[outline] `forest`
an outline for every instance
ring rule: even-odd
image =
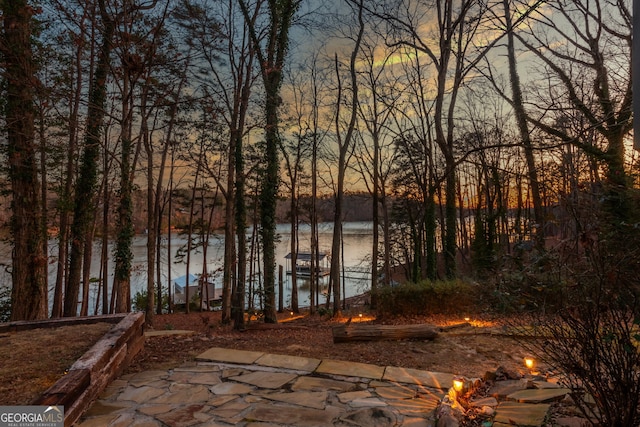
[[[223,321],[243,327],[249,254],[259,251],[263,268],[264,322],[276,322],[274,245],[280,220],[291,224],[292,263],[301,249],[295,234],[302,223],[311,227],[311,272],[319,259],[318,222],[343,223],[351,207],[373,222],[371,277],[372,305],[395,280],[418,282],[465,278],[479,282],[484,294],[497,295],[506,308],[525,306],[542,310],[571,300],[573,293],[593,284],[602,294],[635,302],[637,293],[639,152],[633,148],[631,56],[632,21],[631,0],[343,0],[339,2],[307,0],[1,0],[0,46],[2,81],[2,180],[9,219],[5,225],[11,246],[9,295],[11,321],[89,314],[90,259],[114,266],[114,275],[100,277],[101,314],[131,311],[131,242],[136,233],[147,231],[147,319],[162,311],[168,284],[161,282],[158,259],[162,237],[175,232],[191,237],[222,228],[225,242],[222,307]],[[341,227],[335,225],[331,248],[330,285],[333,314],[341,312]],[[49,256],[49,239],[56,239],[56,257]],[[48,265],[56,264],[55,280],[49,281]],[[257,230],[260,239],[247,239],[249,229]],[[311,313],[321,302],[311,297]],[[298,301],[293,296],[291,310],[298,311]]]

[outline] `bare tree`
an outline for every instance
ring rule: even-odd
[[[353,150],[354,140],[354,133],[356,129],[358,109],[358,84],[356,64],[360,50],[365,28],[363,13],[363,1],[361,0],[353,5],[357,23],[353,40],[353,46],[349,57],[349,61],[347,69],[349,85],[346,89],[342,83],[343,76],[340,70],[342,65],[339,61],[337,52],[334,57],[335,76],[337,84],[336,95],[336,106],[334,118],[335,136],[338,148],[337,177],[335,181],[333,231],[331,253],[330,285],[333,295],[333,315],[338,317],[341,312],[341,282],[340,278],[342,233],[343,209],[343,202],[345,178],[349,158]],[[345,104],[350,105],[350,110],[346,116],[346,124],[340,107]],[[350,91],[350,96],[344,92]]]
[[[401,0],[379,12],[371,8],[369,12],[385,20],[389,27],[389,37],[386,43],[391,46],[408,46],[426,55],[430,60],[435,70],[434,82],[435,92],[434,119],[435,141],[445,161],[445,203],[443,247],[446,275],[451,278],[456,274],[457,234],[456,213],[456,165],[458,161],[455,149],[455,115],[458,95],[470,73],[501,37],[501,35],[491,37],[479,49],[476,44],[477,39],[483,30],[482,20],[486,11],[485,2],[473,0],[434,0],[423,5]],[[421,24],[425,22],[426,11],[428,7],[435,8],[435,25],[432,34],[421,34]]]
[[[361,61],[364,64],[360,73],[363,78],[362,85],[370,95],[366,102],[360,101],[358,107],[360,121],[364,124],[366,132],[357,148],[357,169],[362,176],[369,192],[372,196],[373,227],[373,236],[371,262],[371,306],[375,309],[377,291],[380,273],[382,273],[383,285],[389,286],[391,278],[389,206],[387,195],[388,190],[387,185],[393,159],[392,141],[390,127],[400,93],[397,89],[401,84],[391,71],[388,63],[397,52],[393,50],[383,51],[382,44],[374,35],[363,41]],[[384,248],[380,256],[380,229],[384,230],[382,240]],[[382,258],[382,271],[379,267],[380,258]]]
[[[97,2],[87,2],[80,13],[76,12],[74,17],[68,4],[60,2],[55,2],[55,15],[60,21],[68,23],[64,32],[58,33],[54,40],[72,47],[67,51],[57,46],[58,55],[67,55],[66,60],[70,66],[66,67],[58,66],[59,71],[64,77],[59,79],[53,87],[55,92],[54,96],[59,103],[62,99],[67,106],[66,110],[56,104],[62,122],[67,124],[67,135],[64,171],[60,177],[59,200],[57,207],[59,217],[58,248],[58,256],[51,317],[61,317],[63,312],[65,280],[67,272],[69,254],[71,217],[73,209],[74,186],[77,170],[77,161],[80,133],[81,107],[83,92],[88,77],[86,68],[94,70],[93,56],[91,52],[95,50],[98,40],[89,36],[92,28],[96,26],[98,18],[90,18],[96,14]],[[88,67],[84,67],[84,58],[88,55],[90,60]]]
[[[289,43],[289,31],[301,0],[278,0],[270,1],[266,4],[268,19],[265,25],[266,43],[263,47],[260,31],[247,4],[244,0],[239,1],[260,66],[265,94],[265,167],[262,181],[260,210],[261,218],[261,234],[263,249],[265,303],[264,318],[265,323],[278,323],[275,304],[275,251],[276,205],[279,182],[279,164],[278,153],[280,142],[278,109],[281,103],[280,92],[283,76],[283,70]],[[265,3],[260,0],[253,6],[257,12]]]
[[[289,214],[290,226],[291,282],[291,299],[290,304],[291,310],[295,313],[299,313],[298,288],[297,281],[298,277],[296,268],[299,248],[299,238],[298,229],[300,221],[300,196],[301,188],[308,177],[303,171],[305,161],[311,153],[314,135],[309,129],[305,109],[307,105],[304,88],[301,81],[296,81],[298,77],[289,72],[290,81],[288,85],[293,96],[292,110],[288,119],[289,125],[293,130],[291,136],[283,139],[281,147],[285,172],[289,182],[284,183],[289,187]]]
[[[166,47],[162,35],[166,30],[166,19],[169,12],[169,3],[168,1],[151,27],[151,39],[145,42],[142,51],[143,73],[141,77],[142,85],[140,93],[140,137],[146,154],[147,196],[147,303],[145,312],[145,322],[150,325],[153,321],[154,311],[161,315],[162,309],[162,289],[159,271],[159,238],[161,231],[162,198],[165,173],[169,152],[173,141],[178,112],[178,105],[183,95],[183,90],[186,85],[187,69],[190,64],[190,55],[185,55],[184,60],[175,62],[166,60],[176,54],[174,50],[162,51]],[[157,123],[157,119],[151,119],[160,115],[160,111],[165,111],[167,122],[157,152],[154,136],[164,125]],[[169,81],[164,81],[160,68],[171,74]],[[156,297],[156,273],[158,277],[157,284],[157,300]],[[157,166],[157,174],[153,171]],[[158,176],[154,183],[154,175]],[[159,150],[159,160],[157,155]]]
[[[612,215],[622,221],[629,219],[632,208],[626,191],[631,185],[625,166],[625,139],[632,127],[632,85],[630,60],[631,50],[632,16],[628,0],[607,1],[603,0],[561,0],[547,3],[550,13],[535,15],[527,28],[512,34],[533,54],[543,67],[546,92],[540,92],[538,99],[532,101],[527,118],[529,122],[561,141],[575,145],[604,165],[608,184],[607,204]],[[591,129],[595,129],[599,137],[594,140],[586,137]]]
[[[527,119],[527,114],[525,110],[523,96],[517,67],[515,51],[515,32],[512,14],[510,7],[510,0],[503,0],[504,14],[507,36],[507,53],[509,68],[509,73],[512,95],[512,100],[511,104],[514,109],[516,120],[520,134],[528,172],[528,177],[534,209],[534,217],[536,222],[535,245],[539,251],[543,251],[545,243],[544,237],[545,227],[545,220],[540,191],[537,171],[532,142]],[[537,2],[532,8],[527,9],[526,14],[530,14],[541,2]]]
[[[81,270],[88,233],[93,224],[95,215],[95,208],[92,203],[97,181],[98,171],[97,161],[100,153],[101,141],[101,133],[105,111],[106,95],[106,84],[110,66],[113,38],[115,30],[115,23],[106,7],[105,0],[98,0],[100,15],[102,22],[101,35],[102,39],[95,70],[89,89],[89,99],[87,115],[87,122],[78,179],[75,190],[73,223],[71,227],[71,247],[68,276],[65,289],[64,308],[64,317],[76,316],[81,277]]]

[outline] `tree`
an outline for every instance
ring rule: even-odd
[[[542,66],[546,92],[540,91],[527,116],[528,121],[545,132],[565,143],[572,144],[589,154],[604,166],[608,185],[607,204],[609,213],[620,222],[631,220],[632,205],[627,194],[631,184],[625,165],[625,139],[632,128],[632,101],[631,56],[632,14],[627,0],[608,1],[602,0],[560,0],[546,4],[552,13],[536,15],[527,28],[513,34],[533,54]],[[599,137],[594,140],[587,137],[591,129],[595,129]]]
[[[455,150],[455,115],[458,96],[470,73],[503,35],[491,35],[478,47],[476,42],[483,30],[482,20],[486,11],[485,2],[473,0],[434,0],[425,4],[415,4],[402,0],[397,3],[393,13],[385,11],[379,12],[369,8],[369,12],[383,19],[389,25],[389,38],[386,43],[390,46],[408,46],[427,56],[435,70],[433,81],[435,93],[434,118],[435,142],[443,156],[445,163],[445,204],[443,246],[445,272],[448,277],[453,277],[456,273],[457,240],[456,207],[456,166],[458,162],[458,154]],[[436,22],[432,34],[423,34],[420,23],[425,17],[425,7],[434,7],[436,14]]]
[[[262,46],[259,30],[245,0],[240,0],[240,4],[255,52],[259,61],[265,95],[265,129],[265,162],[260,195],[261,236],[263,249],[265,303],[264,322],[269,323],[278,323],[275,304],[275,270],[276,206],[279,183],[279,159],[278,152],[280,143],[278,110],[281,104],[280,90],[283,78],[283,70],[289,43],[289,32],[295,15],[302,0],[270,0],[267,4],[268,21],[266,25],[266,45]],[[257,12],[264,4],[263,0],[258,0],[255,6]]]
[[[390,231],[388,201],[386,185],[393,161],[390,144],[385,142],[390,134],[389,129],[396,102],[400,98],[399,91],[395,91],[401,83],[391,75],[388,63],[396,53],[395,51],[383,51],[383,60],[378,59],[380,41],[376,38],[363,41],[362,49],[364,66],[361,72],[366,82],[361,85],[371,94],[367,102],[359,102],[358,113],[372,142],[372,146],[364,141],[357,147],[359,154],[357,158],[359,171],[363,178],[369,192],[372,196],[372,205],[373,217],[372,221],[373,237],[371,263],[371,307],[376,308],[376,298],[380,272],[379,264],[380,252],[380,231],[382,227],[384,249],[382,256],[382,285],[389,286],[391,279],[390,242]]]
[[[392,211],[400,226],[399,233],[409,230],[409,240],[412,249],[406,248],[394,252],[405,255],[393,261],[397,264],[409,263],[409,279],[415,281],[426,279],[433,280],[437,279],[438,263],[436,240],[437,227],[436,196],[443,179],[442,157],[438,155],[434,139],[433,110],[435,102],[432,98],[428,82],[428,76],[430,72],[430,62],[415,46],[403,46],[397,51],[402,60],[399,65],[399,81],[403,82],[404,96],[398,101],[393,113],[394,127],[397,133],[394,140],[394,163],[392,167],[392,183],[395,187],[396,199]],[[393,240],[396,246],[403,246],[403,236]]]
[[[333,293],[333,316],[338,316],[341,311],[340,251],[342,239],[343,201],[346,169],[348,164],[348,159],[353,149],[354,134],[356,127],[358,108],[358,88],[356,62],[358,57],[365,28],[363,17],[363,1],[361,0],[355,6],[357,10],[356,15],[358,23],[353,47],[349,57],[348,76],[350,83],[351,96],[348,104],[351,108],[343,135],[342,122],[343,118],[340,106],[347,103],[343,98],[343,88],[339,62],[337,52],[334,57],[335,75],[337,80],[336,109],[334,118],[335,132],[338,148],[337,180],[335,184],[333,230],[331,253],[330,285]]]
[[[290,86],[293,97],[293,110],[289,125],[294,129],[292,137],[284,139],[281,148],[286,176],[288,180],[290,203],[289,210],[290,230],[291,278],[291,295],[290,308],[295,313],[299,313],[299,308],[297,278],[297,259],[299,248],[299,242],[298,229],[300,221],[300,189],[303,184],[303,180],[308,177],[303,171],[304,162],[310,154],[313,135],[309,130],[305,115],[305,102],[304,90],[301,82],[297,82],[295,76],[290,74],[291,79]]]
[[[36,70],[31,47],[33,17],[36,11],[26,0],[2,0],[0,6],[3,16],[3,30],[0,41],[0,51],[4,61],[6,88],[6,98],[4,108],[7,143],[6,149],[11,187],[12,207],[11,231],[13,240],[12,267],[11,320],[23,320],[47,318],[47,291],[46,287],[47,259],[42,243],[47,233],[43,228],[38,171],[36,163],[34,94],[37,83],[35,78]]]
[[[73,210],[74,182],[76,177],[81,115],[81,103],[86,81],[86,68],[93,69],[93,64],[85,68],[83,59],[89,49],[93,49],[98,40],[88,38],[89,28],[96,25],[97,19],[89,18],[96,13],[97,3],[88,1],[81,14],[76,12],[72,20],[69,4],[54,2],[55,21],[64,22],[66,30],[62,31],[55,27],[50,30],[52,36],[48,38],[51,44],[47,64],[53,71],[52,83],[54,110],[59,112],[59,116],[53,118],[53,132],[56,132],[56,125],[61,127],[66,135],[66,139],[62,138],[60,150],[65,150],[64,159],[62,153],[59,162],[64,164],[64,170],[61,169],[59,178],[51,181],[59,182],[59,188],[53,188],[59,196],[57,206],[59,230],[58,237],[58,258],[51,317],[60,317],[63,313],[65,279],[67,272],[71,218]],[[51,155],[47,155],[47,160],[51,162]],[[44,155],[48,154],[45,150],[41,150]],[[57,61],[52,61],[52,54]]]
[[[216,100],[218,118],[225,123],[224,134],[228,140],[227,149],[220,153],[226,160],[226,176],[213,177],[217,182],[217,186],[225,200],[225,249],[223,270],[222,315],[223,324],[233,321],[235,329],[244,329],[244,315],[247,261],[246,253],[245,158],[243,141],[251,124],[247,125],[252,91],[256,79],[255,64],[255,53],[248,38],[247,29],[236,1],[231,0],[209,7],[199,6],[191,2],[185,2],[184,15],[180,23],[187,29],[188,43],[201,60],[202,65],[196,75],[203,91]],[[258,19],[257,10],[251,20]]]
[[[512,14],[510,8],[510,0],[503,0],[504,14],[507,36],[507,53],[509,68],[509,75],[511,86],[512,96],[512,100],[511,104],[514,109],[516,121],[520,134],[528,172],[528,177],[534,209],[534,218],[536,222],[536,231],[534,237],[536,248],[540,251],[544,250],[545,241],[544,237],[545,221],[540,191],[536,166],[530,132],[527,120],[527,114],[525,110],[519,75],[517,69],[515,50],[514,35],[515,28],[513,24]],[[527,15],[541,3],[539,2],[527,10]]]
[[[105,0],[98,0],[100,15],[103,26],[101,30],[102,42],[99,52],[93,79],[89,88],[89,101],[86,121],[87,121],[82,155],[79,168],[79,175],[75,190],[73,222],[71,228],[71,247],[68,276],[65,289],[64,310],[64,317],[76,316],[81,277],[81,271],[87,237],[95,217],[95,208],[93,201],[98,174],[98,159],[100,152],[101,130],[105,113],[106,93],[106,84],[110,66],[112,47],[112,39],[115,29],[115,24],[106,8]]]
[[[144,54],[143,59],[144,64],[140,100],[140,135],[147,157],[147,298],[145,321],[149,326],[153,321],[154,309],[158,314],[162,314],[162,290],[159,261],[162,209],[162,197],[167,160],[174,136],[178,112],[178,104],[181,99],[187,76],[186,70],[190,63],[190,56],[186,55],[180,62],[173,59],[180,56],[169,46],[171,40],[165,40],[167,34],[165,20],[169,11],[167,2],[163,11],[155,22],[152,22],[152,40],[147,41],[142,50]],[[163,134],[164,138],[158,149],[160,153],[160,162],[157,166],[157,178],[154,184],[154,167],[157,160],[154,137],[156,120],[150,120],[159,110],[166,110],[166,126]],[[162,80],[162,73],[166,70],[168,80]],[[157,298],[156,295],[156,273],[157,277]],[[168,106],[164,107],[168,100]]]

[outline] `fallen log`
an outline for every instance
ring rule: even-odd
[[[348,324],[336,326],[332,329],[334,343],[340,343],[358,341],[376,341],[391,340],[414,339],[433,340],[439,335],[438,328],[432,325],[423,324],[411,325],[382,325],[360,324],[348,323]]]

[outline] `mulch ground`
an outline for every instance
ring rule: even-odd
[[[144,349],[129,368],[130,372],[173,366],[192,360],[203,351],[212,347],[221,347],[318,358],[326,358],[361,362],[387,366],[397,366],[458,374],[470,377],[481,377],[488,371],[493,371],[501,366],[514,371],[524,370],[523,359],[526,353],[514,339],[500,333],[500,320],[470,319],[470,326],[453,329],[449,332],[441,334],[434,340],[369,341],[333,344],[332,328],[347,319],[334,319],[318,316],[282,314],[277,325],[267,325],[257,322],[249,324],[245,331],[233,330],[232,325],[220,325],[220,312],[209,313],[176,314],[155,316],[153,324],[155,330],[170,329],[196,331],[192,336],[164,336],[147,338]],[[381,320],[367,319],[354,313],[351,321],[384,324],[429,324],[441,327],[468,323],[460,316],[425,316],[403,317]]]
[[[443,333],[434,340],[374,341],[333,344],[332,328],[347,319],[335,319],[314,315],[282,313],[277,325],[268,325],[256,320],[250,322],[245,331],[236,331],[229,325],[221,324],[220,312],[199,313],[154,315],[153,330],[182,329],[193,331],[191,335],[148,337],[143,348],[126,372],[135,372],[173,367],[192,360],[200,353],[212,347],[221,347],[318,358],[326,358],[375,364],[383,366],[397,366],[458,374],[470,377],[481,377],[488,371],[494,371],[500,366],[512,370],[522,370],[524,351],[513,339],[495,332],[500,330],[500,321],[488,319],[472,319],[470,326]],[[100,323],[0,334],[0,379],[0,405],[28,405],[62,376],[70,366],[109,330],[113,325]],[[409,324],[426,323],[438,326],[447,326],[464,323],[460,316],[418,316],[376,320],[353,312],[352,322],[362,322],[390,324]]]
[[[78,359],[114,325],[107,323],[94,323],[96,324],[65,326],[52,329],[47,328],[5,333],[0,334],[0,382],[0,405],[28,405],[64,375],[74,362]]]

